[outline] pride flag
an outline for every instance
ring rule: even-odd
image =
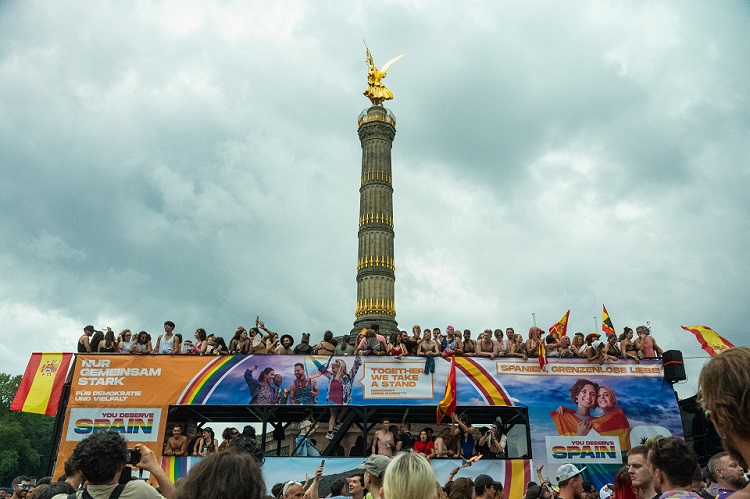
[[[72,353],[33,353],[27,366],[18,390],[9,409],[18,411],[49,415],[55,415],[58,408],[65,380],[73,355]]]
[[[694,334],[704,350],[711,356],[716,356],[726,350],[735,347],[732,343],[719,335],[709,327],[704,325],[696,325],[694,326],[680,326],[685,330]]]
[[[438,404],[436,412],[437,424],[440,425],[443,415],[453,415],[456,411],[456,362],[455,357],[452,357],[450,371],[446,381],[446,385],[443,399]]]
[[[561,319],[552,326],[548,330],[550,334],[553,333],[558,333],[560,338],[566,335],[567,331],[567,327],[570,310],[568,310]]]
[[[602,322],[602,331],[604,332],[605,336],[611,334],[616,334],[611,320],[607,311],[606,306],[603,305]]]

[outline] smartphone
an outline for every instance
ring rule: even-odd
[[[321,467],[323,467],[325,462],[325,460],[322,460],[320,466]]]

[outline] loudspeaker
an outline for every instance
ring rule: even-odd
[[[677,350],[667,350],[669,351],[664,351],[662,356],[664,369],[664,377],[667,382],[673,384],[679,381],[684,381],[687,379],[683,362],[683,357],[681,351]]]

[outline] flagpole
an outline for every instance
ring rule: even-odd
[[[535,328],[537,326],[536,321],[535,313],[532,313],[533,323]]]
[[[594,323],[594,332],[598,332],[598,323],[597,316],[595,316],[593,317]]]

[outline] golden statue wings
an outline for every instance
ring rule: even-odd
[[[391,65],[403,57],[406,54],[401,54],[391,59],[382,66],[379,70],[375,64],[369,49],[365,42],[366,50],[366,61],[368,68],[368,73],[367,77],[368,83],[368,88],[362,93],[370,99],[373,105],[382,105],[383,100],[389,100],[393,99],[393,94],[381,81],[386,75],[387,70],[391,67]]]

